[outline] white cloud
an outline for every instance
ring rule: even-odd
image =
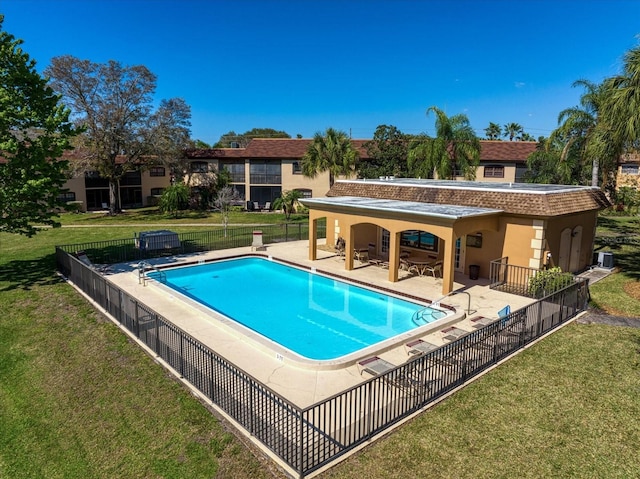
[[[519,81],[515,82],[515,84],[514,84],[516,88],[522,88],[527,85],[526,84],[525,82],[517,82]]]

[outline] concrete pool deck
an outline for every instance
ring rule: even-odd
[[[367,379],[362,376],[357,363],[333,369],[321,369],[304,366],[274,351],[266,341],[258,341],[239,332],[234,328],[214,318],[202,308],[194,307],[148,281],[146,286],[139,282],[137,262],[114,266],[107,278],[115,284],[209,347],[217,353],[298,406],[305,407],[334,395]],[[400,271],[400,281],[394,283],[388,282],[388,269],[355,261],[353,271],[344,270],[344,259],[328,251],[318,249],[318,261],[309,261],[308,240],[294,242],[270,244],[259,255],[294,263],[307,268],[338,275],[344,278],[431,301],[441,299],[442,280],[428,276],[413,276],[404,271]],[[470,319],[476,316],[498,318],[497,312],[508,304],[513,311],[532,303],[532,299],[488,289],[488,280],[469,280],[468,276],[456,272],[454,290],[469,293],[450,296],[441,302],[462,311],[471,310],[467,317],[448,325],[468,331],[475,330]],[[256,253],[249,246],[189,255],[165,257],[149,260],[150,264],[157,266],[176,265]],[[398,366],[409,358],[404,343],[376,355]],[[424,340],[439,345],[446,343],[441,328],[419,337]],[[251,292],[239,288],[237,298],[250,301]],[[287,291],[274,291],[273,294],[287,295]]]

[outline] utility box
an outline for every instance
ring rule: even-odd
[[[176,248],[180,247],[180,241],[177,233],[167,230],[157,230],[155,231],[150,231],[140,232],[139,235],[135,239],[135,246],[141,250],[159,250]]]
[[[598,255],[598,262],[597,262],[599,267],[610,269],[614,267],[614,260],[613,253],[609,252],[599,252]]]

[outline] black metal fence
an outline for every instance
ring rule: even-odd
[[[207,347],[154,311],[111,283],[108,278],[70,254],[63,247],[57,247],[56,254],[58,267],[70,280],[184,378],[270,450],[302,478],[358,446],[456,388],[507,356],[572,318],[587,307],[588,281],[577,282],[549,296],[429,353],[410,360],[385,374],[372,378],[334,396],[305,408],[298,407]]]
[[[539,270],[539,269],[508,264],[508,257],[504,257],[490,262],[490,288],[535,299],[539,299],[565,287],[572,283],[576,280],[571,273],[557,273],[547,276],[552,271]],[[541,274],[545,276],[538,276]]]
[[[226,229],[207,230],[181,233],[177,234],[179,240],[176,247],[156,248],[152,249],[138,247],[135,237],[116,240],[109,240],[78,244],[62,245],[57,247],[66,252],[73,254],[82,249],[95,264],[114,264],[123,262],[144,260],[162,256],[185,254],[250,246],[253,240],[253,231],[258,230],[263,231],[263,243],[273,243],[308,239],[309,230],[308,223],[287,223],[270,225],[238,227],[230,227]],[[317,238],[324,238],[326,233],[324,223],[318,223]]]

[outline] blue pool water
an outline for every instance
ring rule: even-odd
[[[242,258],[186,267],[162,270],[168,286],[249,328],[306,358],[317,360],[335,359],[418,327],[411,320],[413,314],[424,306],[408,301],[262,258]],[[433,321],[448,315],[444,311],[433,309]]]

